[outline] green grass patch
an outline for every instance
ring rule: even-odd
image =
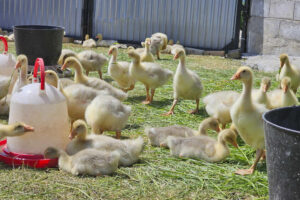
[[[268,199],[268,188],[266,168],[265,162],[259,163],[257,171],[251,176],[239,176],[234,174],[235,169],[248,168],[254,159],[255,151],[239,139],[240,150],[230,147],[232,153],[224,162],[213,164],[199,160],[181,159],[170,156],[169,150],[151,147],[144,133],[144,126],[167,126],[175,124],[182,125],[197,129],[200,122],[207,117],[202,100],[200,104],[200,113],[196,115],[189,115],[187,111],[195,108],[195,101],[180,101],[175,109],[175,115],[167,117],[161,115],[169,110],[173,100],[172,79],[167,84],[157,90],[152,105],[144,105],[140,102],[145,99],[145,90],[142,84],[138,83],[133,91],[129,91],[129,98],[124,103],[132,106],[132,114],[122,135],[132,138],[142,135],[146,144],[140,162],[131,167],[125,168],[119,168],[113,176],[101,177],[74,177],[68,174],[61,172],[56,169],[36,170],[24,167],[10,168],[1,163],[0,177],[1,181],[0,190],[0,199],[254,199]],[[241,60],[234,60],[210,56],[187,56],[187,65],[189,69],[196,71],[199,75],[205,88],[203,96],[215,91],[230,90],[242,91],[242,84],[237,81],[231,81],[230,78],[241,64]],[[162,60],[158,61],[162,66],[175,72],[178,62],[173,60],[171,55],[162,54]],[[279,83],[275,83],[274,74],[254,71],[255,77],[254,82],[255,88],[259,87],[260,79],[264,76],[269,76],[273,80],[272,89],[277,87]],[[64,44],[64,48],[69,48],[78,52],[84,49],[80,45],[70,44]],[[118,60],[130,61],[125,50],[120,50]],[[104,80],[112,81],[107,74],[107,66],[103,68]],[[98,48],[94,51],[103,53],[107,56],[108,48]],[[10,52],[15,53],[14,43],[9,43]],[[0,117],[0,123],[7,123],[7,117]],[[90,76],[98,76],[98,73],[90,73]],[[217,136],[210,132],[213,137]],[[104,133],[110,135],[115,133]]]

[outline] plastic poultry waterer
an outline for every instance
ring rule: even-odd
[[[11,76],[12,72],[13,73],[16,63],[15,59],[13,55],[8,53],[8,46],[7,41],[4,37],[0,36],[0,40],[3,42],[4,46],[4,50],[3,54],[0,54],[0,75],[7,76]]]
[[[0,40],[3,42],[4,46],[4,51],[1,55],[0,53],[0,80],[3,79],[10,79],[15,69],[16,62],[15,57],[11,54],[8,53],[8,47],[7,40],[2,36],[0,36]],[[11,85],[9,89],[9,92],[10,94],[13,88],[13,84],[16,80],[17,78],[17,74],[16,72],[12,78]]]
[[[57,159],[44,159],[43,153],[46,148],[50,146],[58,148],[65,149],[68,142],[68,134],[70,129],[67,108],[66,100],[62,93],[59,92],[58,89],[45,83],[45,76],[43,59],[39,58],[35,62],[33,79],[33,83],[25,86],[12,95],[11,100],[9,118],[9,124],[16,122],[23,122],[34,127],[36,131],[17,137],[11,137],[7,138],[7,144],[3,147],[0,155],[0,159],[6,163],[12,165],[26,165],[37,168],[53,167],[57,165]],[[39,67],[40,69],[41,83],[38,82],[37,73]],[[6,142],[2,142],[3,145]]]

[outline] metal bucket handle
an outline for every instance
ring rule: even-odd
[[[36,83],[38,82],[37,75],[38,69],[40,69],[41,85],[40,89],[43,91],[45,90],[45,71],[44,62],[42,58],[37,58],[35,62],[34,69],[33,78],[33,82]]]
[[[0,36],[0,38],[2,41],[4,45],[4,50],[3,54],[7,54],[8,50],[8,46],[6,38],[2,36]]]

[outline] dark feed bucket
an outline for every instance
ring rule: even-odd
[[[43,58],[46,66],[56,65],[60,55],[62,48],[62,43],[64,32],[64,28],[61,27],[51,26],[27,25],[22,26],[14,26],[14,31],[16,51],[17,55],[24,54],[28,57],[28,61],[29,65],[34,65],[35,60],[39,57]]]
[[[265,138],[266,143],[267,165],[269,188],[269,196],[271,200],[295,199],[300,199],[300,106],[295,107],[288,107],[272,110],[263,115],[264,122]]]

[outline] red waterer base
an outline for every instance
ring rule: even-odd
[[[0,162],[3,162],[8,165],[13,166],[19,166],[23,165],[35,168],[50,168],[57,167],[58,161],[58,159],[45,159],[43,155],[27,154],[22,154],[11,152],[9,152],[6,146],[6,140],[2,140],[1,142],[0,140],[0,149],[1,147],[0,156]]]

